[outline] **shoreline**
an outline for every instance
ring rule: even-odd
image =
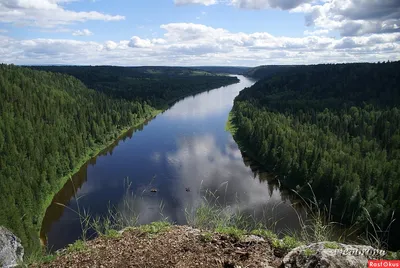
[[[82,158],[77,164],[75,168],[70,171],[67,175],[59,179],[56,189],[51,195],[48,195],[43,203],[40,208],[38,219],[40,223],[38,231],[40,243],[41,247],[46,246],[43,242],[41,235],[40,235],[44,219],[47,209],[53,201],[54,197],[76,173],[89,161],[93,158],[98,157],[99,155],[116,141],[120,139],[127,133],[131,130],[143,124],[147,121],[154,119],[158,115],[164,112],[166,110],[154,110],[150,118],[144,118],[141,122],[129,127],[126,127],[119,130],[117,129],[112,133],[117,133],[117,137],[110,140],[101,145],[99,145],[93,148],[88,150]]]

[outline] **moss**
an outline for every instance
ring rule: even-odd
[[[272,241],[272,244],[274,247],[286,250],[290,250],[297,247],[301,245],[301,244],[298,240],[293,237],[289,236],[285,236],[282,240],[275,239],[277,240]]]
[[[211,241],[213,236],[212,233],[208,232],[205,232],[201,234],[200,239],[203,242],[209,242]]]
[[[236,240],[240,240],[246,232],[246,231],[233,227],[217,227],[215,231],[219,233],[228,235],[236,239]]]
[[[316,251],[308,248],[307,247],[304,251],[305,256],[309,257],[310,256],[316,253]]]
[[[340,249],[340,246],[335,242],[325,242],[324,245],[325,248],[330,249]]]
[[[145,225],[142,225],[138,228],[141,232],[149,234],[157,234],[159,233],[168,231],[170,229],[171,225],[169,222],[165,221],[159,221],[157,222],[153,222],[149,224]]]
[[[111,230],[107,230],[104,236],[107,238],[117,238],[121,236],[121,235],[117,230],[109,229]]]

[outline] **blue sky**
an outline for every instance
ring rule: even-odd
[[[398,60],[400,53],[400,1],[394,0],[375,1],[371,0],[175,0],[112,0],[0,0],[0,58],[4,63],[27,64],[103,64],[126,65],[237,65],[255,66],[262,64],[305,64],[329,62],[344,62],[390,60]]]

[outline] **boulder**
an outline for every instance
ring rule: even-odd
[[[17,266],[19,262],[23,261],[24,249],[19,238],[18,238],[11,232],[5,228],[0,226],[0,267],[13,267]]]
[[[356,268],[360,267],[365,268],[367,265],[369,259],[379,259],[386,255],[386,251],[374,249],[370,246],[360,245],[350,245],[333,242],[320,242],[298,247],[288,253],[283,260],[283,267],[288,268],[312,268],[316,267],[321,268],[339,268],[343,267],[352,268]]]

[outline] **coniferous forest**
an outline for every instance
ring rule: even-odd
[[[139,101],[145,101],[150,105],[158,109],[163,109],[167,108],[169,104],[184,96],[233,83],[239,82],[238,78],[212,74],[206,71],[195,69],[180,67],[128,67],[106,66],[34,66],[35,69],[69,74],[79,79],[88,87],[104,93],[113,98],[120,98]]]
[[[390,230],[389,242],[392,248],[400,248],[400,66],[400,62],[369,64],[336,64],[292,67],[274,72],[270,69],[264,70],[265,77],[250,88],[243,90],[235,100],[232,112],[233,122],[238,128],[235,138],[266,167],[277,174],[285,186],[296,190],[304,197],[311,198],[310,184],[321,206],[329,207],[332,199],[332,213],[336,221],[350,225],[355,223],[368,228],[368,213],[374,222],[385,231],[391,220],[393,211],[396,219]],[[255,73],[262,74],[263,70],[258,69]]]
[[[28,254],[39,247],[39,233],[41,222],[45,209],[55,192],[61,188],[67,177],[97,151],[116,139],[122,130],[132,127],[153,116],[157,109],[164,108],[173,101],[186,95],[237,82],[237,77],[220,76],[183,68],[170,75],[166,74],[166,69],[154,70],[149,71],[145,69],[135,74],[128,68],[110,67],[64,67],[73,75],[79,77],[81,81],[72,76],[65,74],[35,70],[28,68],[2,64],[0,68],[0,224],[9,228],[21,239]],[[48,67],[53,71],[63,71],[54,67]]]

